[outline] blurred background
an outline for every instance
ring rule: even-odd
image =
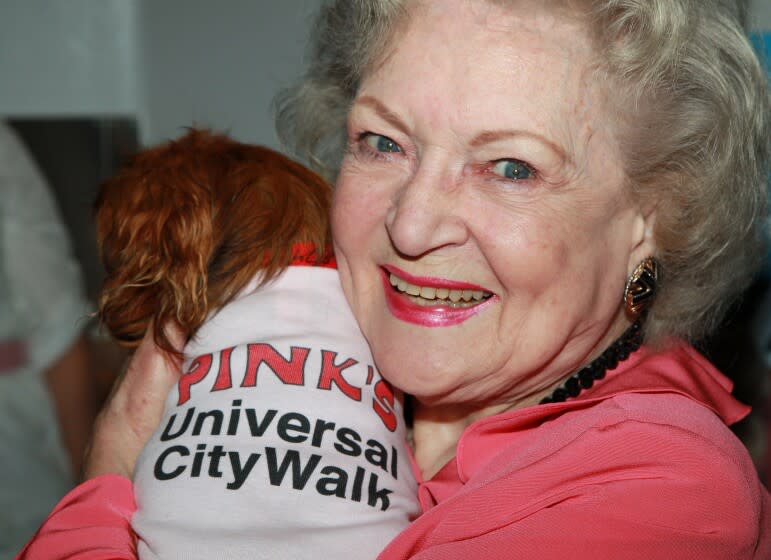
[[[161,0],[0,0],[0,116],[8,120],[31,150],[53,188],[64,219],[71,231],[76,254],[82,263],[89,296],[94,296],[100,280],[93,248],[89,211],[98,183],[114,171],[117,164],[140,145],[150,145],[179,135],[184,127],[195,123],[228,132],[240,140],[277,147],[270,104],[275,92],[302,72],[305,43],[312,17],[322,0]]]
[[[228,132],[239,140],[277,147],[271,111],[272,96],[302,73],[306,37],[320,0],[161,0],[0,0],[0,559],[11,558],[29,538],[47,513],[77,480],[83,452],[96,413],[126,357],[97,327],[90,317],[102,278],[95,245],[91,209],[99,184],[140,147],[176,137],[191,123]]]
[[[88,319],[102,278],[94,243],[91,208],[99,183],[139,148],[177,136],[191,123],[227,132],[238,139],[278,148],[271,109],[273,95],[301,74],[308,32],[319,0],[0,0],[0,123],[0,226],[0,558],[10,557],[30,535],[45,514],[74,482],[87,431],[125,356]],[[767,485],[769,480],[769,372],[771,368],[771,260],[765,270],[716,336],[701,347],[737,384],[737,395],[756,410],[735,429],[749,448]],[[751,40],[768,64],[771,47],[771,0],[750,0],[744,3]]]

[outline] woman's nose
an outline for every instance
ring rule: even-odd
[[[452,180],[439,174],[434,175],[419,172],[397,192],[386,218],[386,227],[392,242],[397,251],[408,257],[419,257],[442,247],[463,245],[468,239],[468,225],[465,221],[461,186],[452,184]]]

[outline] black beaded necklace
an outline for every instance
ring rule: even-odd
[[[629,355],[640,347],[642,339],[641,317],[633,324],[597,358],[572,375],[559,387],[554,390],[550,395],[543,398],[538,404],[563,402],[567,399],[578,396],[582,390],[590,388],[595,382],[604,378],[607,371],[613,369],[621,362],[627,359]]]

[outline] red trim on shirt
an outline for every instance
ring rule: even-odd
[[[330,268],[336,269],[337,267],[333,250],[331,246],[327,246],[322,255],[319,259],[319,252],[313,243],[307,242],[305,243],[298,243],[293,246],[292,251],[292,259],[291,266],[310,266]]]

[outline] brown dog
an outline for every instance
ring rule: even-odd
[[[125,169],[103,184],[95,205],[98,249],[107,274],[99,303],[99,316],[116,340],[127,347],[136,347],[152,324],[156,344],[170,352],[174,351],[161,326],[173,320],[189,338],[196,332],[211,310],[218,309],[233,299],[258,272],[262,271],[262,284],[270,280],[291,263],[293,245],[306,242],[317,249],[308,258],[328,259],[330,187],[321,177],[273,150],[236,142],[226,136],[193,129],[181,138],[139,153]]]

